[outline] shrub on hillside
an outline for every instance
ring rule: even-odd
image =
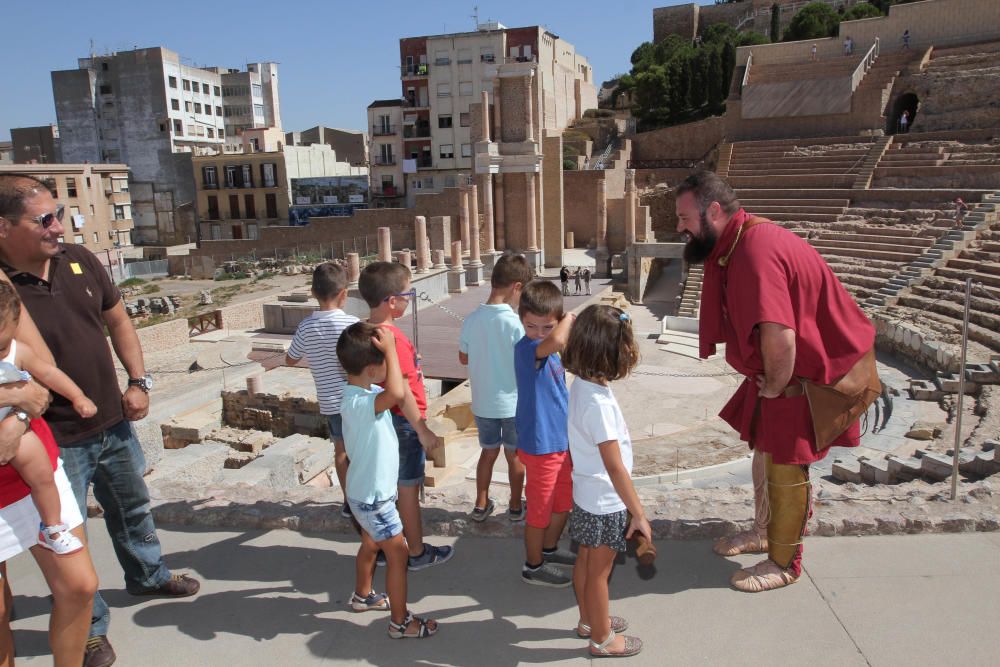
[[[794,16],[784,34],[783,42],[826,38],[836,35],[839,27],[840,17],[836,11],[829,5],[821,2],[813,2],[807,5]]]

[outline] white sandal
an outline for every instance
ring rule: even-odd
[[[617,658],[630,657],[636,655],[641,652],[643,644],[639,638],[632,636],[623,636],[625,642],[624,649],[620,652],[613,652],[606,649],[616,637],[616,633],[612,630],[604,641],[599,643],[592,640],[589,642],[590,648],[589,653],[592,658]]]
[[[42,523],[40,526],[38,543],[42,546],[49,549],[58,555],[69,555],[81,550],[84,548],[82,541],[70,532],[67,524],[59,524],[51,526],[46,526]]]

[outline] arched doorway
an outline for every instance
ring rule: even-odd
[[[919,104],[919,100],[916,94],[912,93],[905,93],[897,98],[893,104],[891,113],[887,116],[885,132],[890,135],[902,132],[909,131],[913,127],[916,117]],[[899,123],[905,110],[907,114],[907,122],[905,128]]]

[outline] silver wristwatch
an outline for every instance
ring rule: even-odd
[[[21,410],[14,410],[13,413],[16,418],[23,423],[28,424],[31,420],[30,416],[25,411]]]

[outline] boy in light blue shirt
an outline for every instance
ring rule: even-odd
[[[337,343],[337,355],[349,379],[341,401],[344,442],[351,463],[347,472],[347,499],[355,519],[361,528],[361,543],[356,560],[356,584],[350,603],[353,611],[390,610],[389,636],[393,638],[425,638],[437,633],[437,622],[413,616],[406,608],[406,581],[409,553],[403,534],[403,526],[396,507],[399,460],[398,440],[389,410],[402,402],[405,388],[392,331],[384,327],[358,322],[345,329]],[[373,588],[373,574],[377,554],[381,549],[387,560],[387,594],[376,593]],[[377,383],[384,383],[384,389],[377,387]]]
[[[468,366],[472,395],[471,407],[477,427],[481,451],[476,474],[477,495],[471,518],[482,523],[495,509],[495,501],[489,497],[489,488],[495,463],[502,444],[508,467],[510,498],[508,517],[511,521],[521,521],[525,517],[522,497],[525,475],[523,466],[516,456],[517,436],[514,420],[517,404],[517,386],[514,371],[514,344],[524,336],[524,329],[516,313],[522,288],[533,277],[530,265],[522,255],[506,254],[497,261],[491,276],[491,291],[488,301],[466,318],[460,334],[459,361]]]

